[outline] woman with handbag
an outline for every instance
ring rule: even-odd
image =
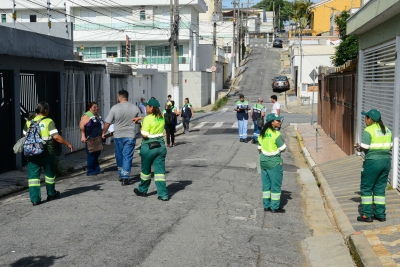
[[[154,168],[154,179],[157,189],[158,199],[164,201],[169,201],[168,191],[166,187],[165,172],[165,160],[167,152],[164,141],[163,136],[165,122],[163,115],[159,109],[160,105],[158,100],[154,99],[151,99],[147,102],[143,104],[146,106],[147,117],[142,117],[134,118],[133,121],[137,123],[141,118],[142,120],[141,134],[143,138],[140,150],[141,161],[142,163],[140,176],[141,180],[137,188],[133,190],[136,195],[144,197],[147,197],[147,192],[151,182],[151,169]]]
[[[101,173],[104,173],[100,168],[98,160],[99,157],[103,148],[102,143],[102,130],[104,126],[104,123],[101,117],[98,113],[98,106],[96,102],[90,102],[88,105],[87,112],[81,117],[80,126],[81,138],[81,142],[86,143],[87,165],[87,176],[94,176]]]
[[[263,101],[262,97],[259,97],[258,102],[259,103],[254,104],[253,108],[251,110],[250,116],[250,120],[253,121],[254,127],[254,132],[252,138],[252,143],[254,144],[258,144],[258,137],[260,133],[260,130],[263,128],[264,124],[265,111],[265,107],[262,105]]]

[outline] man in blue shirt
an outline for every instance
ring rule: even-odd
[[[248,142],[247,137],[247,129],[248,121],[249,115],[248,117],[248,112],[250,109],[248,101],[244,99],[244,95],[240,94],[239,96],[240,100],[236,102],[234,110],[237,112],[237,115],[239,135],[240,142],[244,142],[246,143]]]

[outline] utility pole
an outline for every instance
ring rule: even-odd
[[[302,37],[301,32],[302,32],[301,28],[301,24],[299,20],[299,34],[300,50],[300,69],[299,74],[300,90],[300,95],[301,97],[302,85],[303,87],[302,82],[302,56],[303,58],[302,52],[303,54],[302,49]]]
[[[15,0],[13,0],[13,14],[12,12],[13,24],[14,28],[16,28],[16,13],[15,8],[16,4],[15,6]]]
[[[231,53],[232,67],[232,72],[231,79],[234,79],[235,77],[235,59],[236,41],[236,28],[235,30],[236,23],[235,8],[236,4],[236,0],[233,0],[233,32],[232,49]]]
[[[175,66],[174,68],[175,49],[174,45],[175,41],[175,37],[174,16],[174,10],[175,12],[174,5],[174,0],[170,0],[170,30],[171,34],[170,41],[170,51],[171,55],[170,59],[171,69],[171,92],[173,95],[174,91],[174,80],[175,82],[174,76],[174,72]]]
[[[173,90],[173,94],[174,100],[177,106],[181,105],[180,104],[179,93],[179,57],[179,19],[180,21],[179,14],[179,0],[175,0],[175,10],[174,25],[175,29],[174,34],[175,39],[174,43],[175,49],[174,48],[175,53],[174,58],[174,75]]]
[[[281,6],[279,5],[278,13],[279,11],[278,16],[278,30],[280,30],[280,28],[281,22],[280,24],[281,19],[281,15],[280,10],[281,10]]]
[[[237,22],[238,20],[237,27],[237,32],[236,53],[236,66],[239,67],[240,65],[239,59],[240,47],[240,30],[242,22],[240,20],[240,0],[238,0],[238,5],[237,3],[238,8],[237,13]]]
[[[273,1],[273,30],[275,34],[275,28],[276,24],[275,17],[275,1]]]
[[[212,74],[211,93],[211,104],[215,104],[215,100],[216,88],[215,84],[216,78],[216,60],[217,50],[216,33],[217,19],[218,21],[217,14],[217,4],[218,0],[212,0],[214,1],[214,5],[213,22],[213,44],[212,63],[212,69],[211,67]]]
[[[48,24],[48,29],[49,27],[48,31],[48,35],[50,35],[51,23],[51,21],[50,16],[51,18],[50,11],[50,0],[47,0],[47,8]]]

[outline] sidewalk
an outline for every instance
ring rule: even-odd
[[[360,202],[361,202],[359,189],[360,179],[360,173],[363,161],[362,157],[355,155],[346,155],[322,129],[318,129],[318,141],[317,143],[315,125],[306,124],[297,126],[296,132],[300,147],[302,148],[304,156],[310,168],[313,172],[323,194],[326,202],[332,213],[337,226],[348,245],[355,259],[360,266],[400,266],[400,200],[398,191],[395,189],[386,191],[387,212],[387,221],[383,222],[375,221],[372,223],[359,222],[355,219],[359,216]]]

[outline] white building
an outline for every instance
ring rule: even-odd
[[[59,6],[52,6],[51,17],[53,21],[71,21],[74,25],[73,37],[74,43],[74,51],[79,53],[85,61],[96,61],[100,59],[105,59],[110,62],[126,62],[126,38],[129,38],[130,55],[129,62],[137,63],[139,68],[155,68],[161,70],[171,70],[170,59],[170,8],[169,1],[161,0],[118,0],[112,1],[76,0],[66,2],[66,6],[60,3]],[[183,71],[197,70],[196,61],[197,57],[199,14],[206,11],[207,7],[204,0],[181,0],[179,10],[180,15],[179,36],[179,69]],[[21,5],[16,4],[17,22],[48,22],[46,2],[34,4],[28,1]],[[1,18],[5,17],[7,21],[11,23],[12,1],[2,1],[1,8],[7,12]]]

